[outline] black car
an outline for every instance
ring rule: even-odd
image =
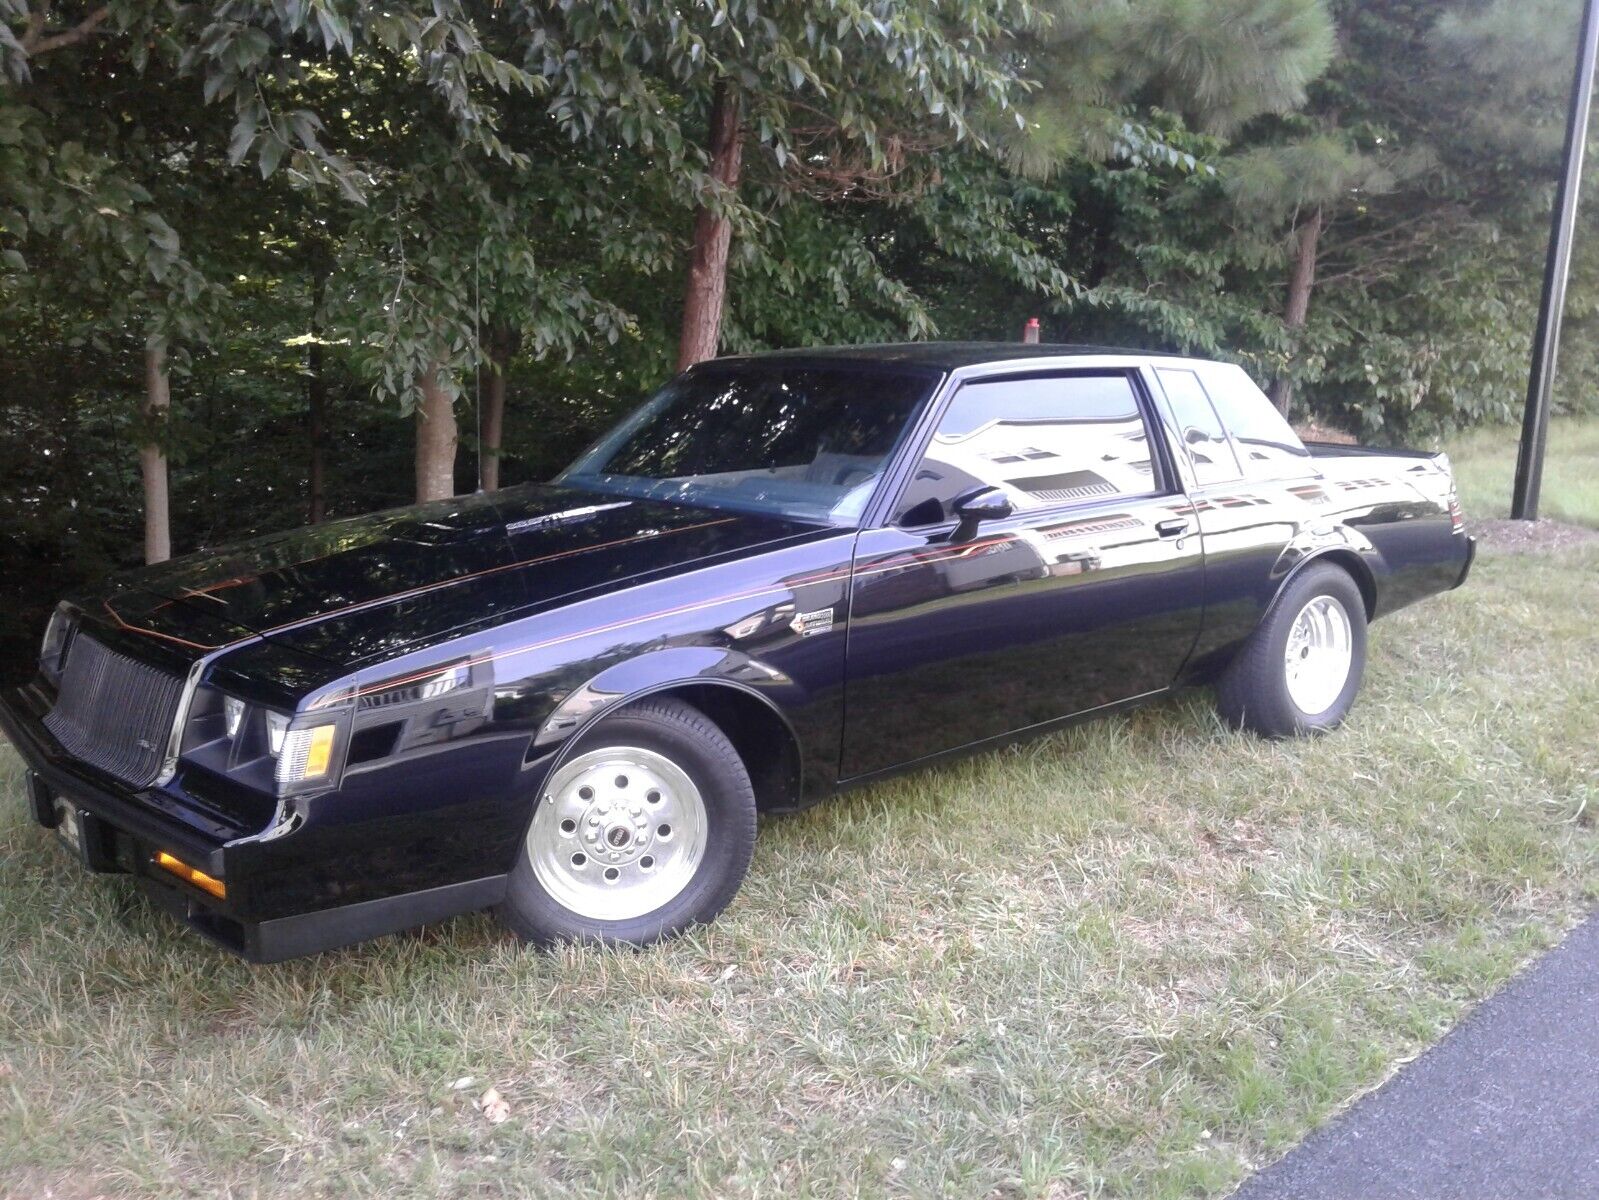
[[[1271,737],[1323,731],[1344,719],[1361,681],[1369,620],[1463,582],[1473,558],[1443,456],[1304,444],[1239,368],[1220,363],[1080,347],[925,344],[785,353],[705,362],[673,380],[551,482],[309,527],[130,573],[103,594],[62,603],[46,632],[37,679],[0,702],[0,721],[28,763],[32,807],[97,872],[127,872],[194,929],[255,961],[281,960],[489,906],[523,938],[647,942],[716,916],[746,875],[759,813],[795,809],[889,772],[1212,682],[1229,722]]]

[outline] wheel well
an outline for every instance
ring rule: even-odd
[[[760,812],[796,807],[800,797],[800,749],[792,729],[768,704],[738,687],[714,684],[686,684],[651,693],[655,696],[674,696],[696,707],[718,725],[734,746],[749,773]]]
[[[1352,578],[1360,591],[1368,620],[1375,618],[1377,601],[1375,580],[1370,568],[1355,552],[1344,550],[1332,550],[1314,557],[1310,563],[1329,563],[1343,568]]]
[[[1350,576],[1360,593],[1368,622],[1375,617],[1377,600],[1376,583],[1370,568],[1355,552],[1341,549],[1323,552],[1301,561],[1278,585],[1276,592],[1257,618],[1251,632],[1262,623],[1279,602],[1290,581],[1302,571],[1318,563],[1326,563],[1340,568]],[[1247,642],[1248,633],[1229,645],[1212,650],[1185,669],[1187,682],[1205,684],[1213,683],[1237,656]]]

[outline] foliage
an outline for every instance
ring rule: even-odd
[[[1577,12],[1566,0],[1011,0],[626,2],[622,0],[232,0],[202,7],[166,0],[0,1],[0,368],[12,438],[3,460],[18,535],[0,566],[13,579],[59,563],[1,633],[25,647],[48,597],[135,555],[133,445],[155,437],[170,453],[179,549],[301,521],[314,397],[327,400],[323,453],[334,514],[404,500],[416,382],[435,368],[466,426],[457,479],[470,483],[489,330],[511,346],[505,479],[544,477],[671,368],[693,209],[702,204],[733,219],[724,349],[926,337],[1015,338],[1029,316],[1043,318],[1046,337],[1216,354],[1293,385],[1295,413],[1391,442],[1512,416],[1520,402]],[[1578,252],[1557,399],[1565,409],[1599,393],[1599,256]],[[722,84],[737,91],[745,136],[745,177],[736,192],[711,181],[705,147],[711,99]],[[1326,214],[1306,324],[1284,324],[1284,292],[1296,230],[1312,209]],[[155,429],[138,419],[141,350],[152,339],[171,348],[174,409]]]
[[[881,180],[913,165],[915,151],[972,136],[972,114],[1007,105],[1014,79],[1001,61],[983,51],[1008,29],[1034,20],[1026,0],[869,0],[863,3],[769,3],[741,0],[692,6],[619,0],[550,0],[534,5],[528,62],[552,87],[551,115],[575,139],[611,138],[661,157],[693,199],[713,199],[701,149],[686,122],[700,121],[718,81],[729,81],[742,95],[747,125],[785,184],[828,192],[866,180]]]
[[[1128,111],[1160,107],[1183,115],[1192,127],[1213,132],[1229,132],[1257,115],[1290,111],[1303,103],[1307,86],[1325,70],[1332,54],[1334,31],[1324,6],[1299,0],[1156,0],[1138,5],[1055,0],[1041,8],[1037,21],[1019,31],[1014,48],[1033,87],[1025,103],[1021,135],[1006,139],[1010,163],[1025,175],[1044,176],[1076,157],[1100,158],[1124,150]]]

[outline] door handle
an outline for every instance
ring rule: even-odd
[[[1184,535],[1190,528],[1189,520],[1183,516],[1159,520],[1155,525],[1155,531],[1161,538],[1175,538]]]

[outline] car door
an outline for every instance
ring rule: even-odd
[[[859,534],[852,577],[841,776],[848,779],[1167,688],[1187,658],[1201,624],[1204,568],[1200,540],[1137,369],[1014,374],[966,380],[954,390],[879,525]],[[956,525],[952,505],[957,498],[983,486],[999,487],[1011,502],[1013,514],[970,530]]]

